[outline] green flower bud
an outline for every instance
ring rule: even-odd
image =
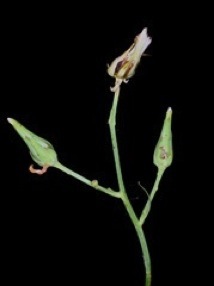
[[[40,170],[34,169],[31,165],[29,170],[33,173],[42,174],[47,171],[47,167],[54,166],[57,161],[57,155],[53,147],[49,142],[33,133],[27,129],[17,121],[11,118],[7,119],[10,124],[11,124],[21,137],[27,145],[30,151],[30,154],[32,158],[39,166],[44,167]]]
[[[159,140],[156,146],[154,151],[153,162],[159,169],[163,169],[163,170],[171,165],[173,157],[172,142],[171,122],[172,114],[172,109],[168,108],[160,136]]]

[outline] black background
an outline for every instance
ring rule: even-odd
[[[54,146],[62,163],[90,179],[98,179],[101,185],[117,188],[116,177],[109,133],[108,118],[113,96],[109,89],[115,82],[106,72],[107,64],[129,47],[138,33],[146,26],[153,41],[147,52],[151,57],[143,57],[135,75],[127,84],[123,84],[118,108],[117,125],[118,139],[124,178],[129,196],[138,215],[146,200],[146,194],[137,186],[138,181],[150,191],[156,175],[156,168],[152,162],[153,150],[158,139],[167,108],[171,106],[173,110],[173,124],[174,162],[166,171],[144,228],[148,241],[153,267],[153,285],[173,285],[180,283],[188,272],[187,266],[191,259],[182,249],[191,249],[191,240],[184,229],[188,226],[188,233],[192,231],[191,215],[193,211],[188,209],[186,201],[192,192],[189,186],[190,155],[187,148],[191,143],[191,122],[189,107],[186,99],[188,91],[183,89],[187,81],[188,69],[183,45],[177,40],[181,35],[184,42],[187,36],[182,31],[182,22],[178,29],[172,14],[165,13],[156,17],[157,7],[152,3],[145,2],[142,9],[133,5],[116,10],[114,6],[104,5],[76,8],[59,6],[43,7],[10,7],[5,10],[2,40],[3,49],[2,58],[3,62],[1,119],[2,187],[1,186],[3,271],[9,282],[13,280],[30,285],[34,282],[55,282],[59,285],[73,285],[90,284],[101,285],[105,284],[118,285],[125,283],[134,286],[143,285],[144,277],[144,268],[139,245],[134,229],[120,201],[92,189],[55,169],[50,168],[47,174],[40,176],[30,174],[27,169],[32,162],[25,145],[7,122],[6,117],[15,118],[32,131],[51,142]],[[177,70],[185,66],[182,75]]]

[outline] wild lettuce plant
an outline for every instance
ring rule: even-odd
[[[137,236],[139,240],[146,272],[145,286],[150,286],[152,278],[151,262],[150,255],[145,236],[143,227],[146,219],[151,209],[152,202],[156,193],[158,190],[160,181],[167,167],[171,165],[173,157],[172,144],[171,122],[172,116],[172,110],[170,107],[167,109],[163,125],[158,142],[154,149],[153,162],[157,169],[157,175],[151,192],[147,194],[147,201],[141,212],[140,216],[137,216],[135,211],[132,205],[125,187],[123,177],[119,153],[116,130],[116,120],[118,101],[120,96],[121,86],[123,83],[127,83],[134,74],[142,56],[149,45],[151,44],[152,40],[147,33],[147,28],[144,28],[140,34],[135,37],[134,42],[123,54],[115,59],[108,67],[107,71],[109,75],[115,78],[115,86],[110,88],[114,95],[108,123],[109,123],[110,133],[118,186],[117,190],[107,187],[102,186],[97,180],[91,180],[83,176],[71,169],[65,166],[60,162],[52,144],[30,131],[14,119],[8,117],[8,122],[12,125],[24,141],[29,149],[32,159],[40,168],[35,168],[32,164],[29,168],[29,171],[35,174],[42,175],[47,172],[48,168],[53,167],[58,169],[96,190],[104,193],[122,201],[136,231]]]

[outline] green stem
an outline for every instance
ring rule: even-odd
[[[113,190],[112,189],[103,187],[99,185],[97,181],[92,181],[86,178],[61,164],[60,162],[56,162],[54,166],[55,168],[59,169],[63,172],[71,176],[72,176],[78,180],[95,189],[105,193],[111,196],[116,198],[120,198],[121,197],[120,193]]]
[[[140,243],[142,251],[144,261],[145,265],[146,278],[145,281],[145,286],[151,286],[152,275],[151,272],[151,261],[149,252],[145,236],[144,231],[143,232],[142,228],[140,224],[139,226],[135,227]]]
[[[142,253],[144,261],[146,275],[146,279],[145,286],[150,286],[151,284],[151,261],[145,236],[144,232],[132,206],[129,199],[124,185],[120,161],[117,141],[116,130],[116,118],[117,108],[120,91],[120,87],[118,87],[114,95],[114,98],[110,114],[109,121],[110,130],[112,146],[113,151],[116,170],[118,185],[119,185],[119,189],[123,203],[135,228],[138,238],[140,242]]]
[[[134,226],[140,243],[143,259],[144,261],[146,278],[145,282],[145,286],[150,286],[151,284],[151,277],[152,279],[151,270],[151,260],[147,244],[145,235],[143,230],[130,202],[126,193],[124,192],[125,193],[121,193],[121,198],[127,211],[132,222]]]
[[[112,106],[109,119],[110,133],[111,137],[112,147],[113,150],[115,163],[117,178],[118,183],[120,192],[124,193],[125,192],[126,192],[123,180],[119,155],[117,140],[116,131],[115,126],[116,128],[116,118],[117,108],[120,91],[120,87],[118,87],[114,95],[113,103]]]
[[[155,182],[154,183],[151,193],[143,210],[140,217],[140,225],[142,226],[149,213],[151,208],[151,204],[155,194],[158,190],[159,184],[165,170],[166,169],[160,169],[159,167]]]

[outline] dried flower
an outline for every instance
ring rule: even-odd
[[[144,28],[140,34],[136,36],[134,42],[128,50],[124,52],[121,56],[117,57],[108,67],[108,74],[116,79],[115,86],[110,90],[115,92],[117,88],[121,85],[122,82],[127,82],[129,78],[133,76],[135,72],[135,70],[140,61],[141,57],[142,56],[144,52],[150,44],[152,40],[147,34],[147,28]]]

